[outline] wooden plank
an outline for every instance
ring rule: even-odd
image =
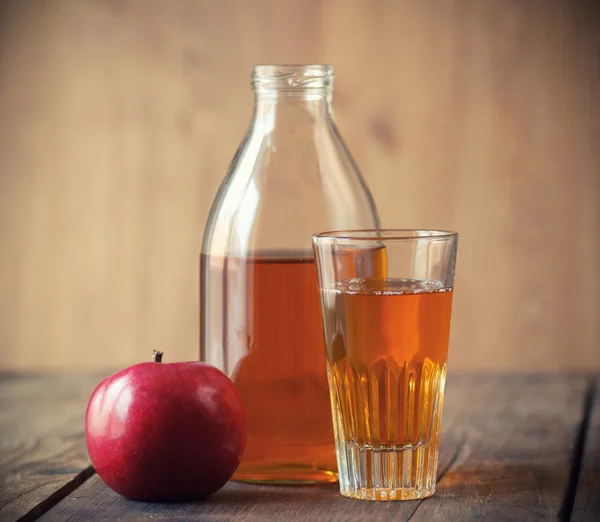
[[[5,373],[0,375],[0,520],[33,519],[76,488],[82,482],[93,473],[88,460],[84,439],[84,414],[87,401],[95,383],[101,379],[88,376],[42,375],[19,376]]]
[[[282,487],[230,484],[205,502],[174,504],[132,503],[110,491],[96,475],[41,518],[46,521],[83,520],[187,520],[303,520],[309,517],[314,520],[479,520],[489,517],[520,520],[555,520],[569,479],[569,456],[579,421],[579,412],[586,386],[585,377],[519,377],[451,376],[446,403],[439,472],[440,481],[437,496],[423,501],[378,503],[356,501],[342,498],[336,486],[316,487]]]
[[[432,520],[479,520],[487,516],[503,518],[509,516],[523,520],[555,519],[568,479],[571,447],[580,423],[580,412],[586,385],[584,377],[451,377],[447,396],[439,474],[441,478],[436,497],[420,502],[392,503],[363,503],[342,498],[335,487],[314,487],[287,488],[230,484],[206,502],[170,505],[128,502],[106,488],[96,476],[47,513],[45,520],[96,520],[113,519],[134,520],[150,517],[166,520],[175,519],[255,520],[286,517],[292,520],[310,515],[317,519],[359,520],[363,519]],[[15,377],[4,375],[0,382],[0,428],[2,435],[0,458],[0,519],[13,519],[27,513],[38,514],[57,501],[90,473],[83,443],[83,410],[91,389],[99,378],[69,376]],[[583,504],[582,519],[594,512],[597,495],[597,467],[584,465],[580,486],[592,495]],[[588,438],[592,443],[598,440],[593,424]],[[593,444],[587,452],[594,455]]]
[[[337,516],[347,520],[364,520],[365,516],[373,520],[387,520],[391,516],[408,518],[416,506],[414,502],[393,505],[381,503],[375,504],[358,502],[342,498],[337,485],[318,487],[283,487],[250,485],[230,483],[205,502],[178,504],[161,504],[130,502],[108,489],[98,476],[93,476],[88,482],[46,514],[43,520],[139,520],[151,517],[155,520],[259,520],[272,519],[301,520],[309,514],[316,520],[330,519]],[[440,454],[439,474],[443,474],[455,456],[456,439],[452,435],[453,426],[464,416],[471,389],[470,378],[459,375],[451,375],[448,380],[443,423],[444,432]],[[479,395],[469,403],[474,410],[484,406],[498,391],[495,379],[489,379],[481,384]]]
[[[6,373],[0,375],[0,432],[2,436],[0,450],[0,519],[13,519],[29,514],[29,518],[39,515],[73,490],[91,474],[83,437],[83,414],[88,395],[102,376],[83,376],[37,375],[21,376]],[[464,395],[464,380],[459,379],[449,388],[448,401],[450,405],[445,414],[445,422],[449,427]],[[440,459],[442,468],[450,452],[443,449]]]
[[[570,461],[581,420],[588,380],[584,377],[553,377],[505,378],[500,396],[474,415],[462,428],[465,438],[463,449],[455,464],[438,485],[436,496],[420,504],[411,521],[480,520],[557,520],[570,479]]]
[[[581,462],[581,469],[572,517],[573,522],[597,522],[600,518],[600,388],[596,382],[589,410],[590,415],[587,426],[583,426],[586,430],[583,448],[583,454]]]

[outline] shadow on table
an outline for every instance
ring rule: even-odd
[[[528,462],[516,463],[484,462],[473,466],[463,465],[459,469],[448,471],[438,484],[435,498],[469,497],[476,502],[483,500],[518,498],[529,499],[535,504],[543,503],[545,498],[549,500],[558,498],[560,503],[568,478],[568,472],[560,463],[543,465]],[[310,495],[311,500],[329,500],[341,497],[338,484],[298,486],[264,485],[242,484],[231,482],[218,492],[202,502],[204,503],[235,504],[255,503],[259,500],[274,502],[284,502],[300,500]]]
[[[156,516],[168,519],[176,515],[183,520],[191,520],[204,515],[215,516],[220,513],[246,515],[251,513],[254,518],[282,519],[289,515],[289,510],[308,508],[322,512],[326,516],[335,513],[345,513],[349,520],[362,520],[371,516],[409,518],[416,508],[426,518],[442,511],[455,514],[459,518],[465,509],[474,517],[489,517],[501,519],[508,512],[517,520],[525,519],[533,513],[547,519],[554,519],[561,505],[568,473],[559,463],[543,465],[525,462],[503,464],[496,461],[485,461],[476,465],[463,464],[456,470],[449,470],[439,483],[435,496],[423,501],[389,502],[365,502],[347,499],[340,495],[338,484],[314,486],[279,486],[243,484],[230,482],[221,490],[203,501],[167,504],[129,503],[115,494],[115,501],[124,508],[134,509],[136,513]]]
[[[256,503],[257,500],[284,502],[298,500],[304,498],[309,494],[311,499],[329,499],[336,496],[340,496],[338,484],[308,485],[273,485],[243,484],[230,482],[221,490],[202,502],[207,503],[232,504]]]

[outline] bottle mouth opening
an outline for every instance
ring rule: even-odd
[[[332,89],[334,75],[333,69],[330,65],[320,64],[310,64],[306,65],[296,64],[282,64],[278,65],[256,65],[253,70],[251,77],[251,85],[255,92],[307,92],[328,91]]]

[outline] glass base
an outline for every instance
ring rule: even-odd
[[[436,483],[437,453],[437,443],[423,443],[392,448],[376,449],[359,446],[353,443],[345,443],[343,448],[338,452],[340,493],[348,498],[377,501],[422,499],[434,495]]]

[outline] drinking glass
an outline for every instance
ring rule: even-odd
[[[403,500],[423,498],[432,495],[435,491],[440,429],[446,374],[455,265],[458,235],[454,232],[433,230],[357,230],[328,232],[312,236],[319,280],[329,385],[341,494],[347,497],[368,500]]]

